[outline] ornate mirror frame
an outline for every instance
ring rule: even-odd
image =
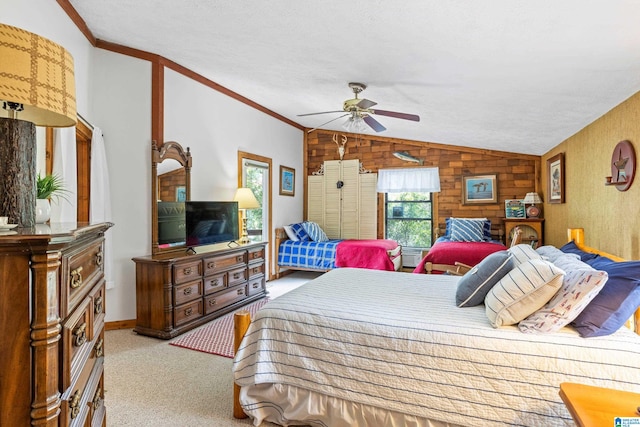
[[[152,144],[151,155],[152,166],[151,175],[151,180],[152,196],[151,200],[152,224],[152,254],[155,255],[161,253],[174,251],[181,248],[175,246],[170,248],[160,248],[158,244],[158,214],[159,186],[158,165],[164,161],[171,159],[177,161],[184,170],[185,174],[185,200],[190,200],[191,194],[190,177],[190,173],[192,162],[191,153],[187,146],[186,152],[179,143],[174,141],[167,141],[159,147],[154,140]]]

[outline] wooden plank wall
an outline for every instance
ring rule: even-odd
[[[347,136],[346,150],[343,159],[359,159],[365,168],[374,172],[382,168],[419,167],[417,163],[403,161],[393,156],[393,151],[404,151],[415,157],[424,161],[424,166],[440,168],[441,192],[435,196],[435,205],[434,222],[443,228],[446,217],[488,217],[494,225],[502,226],[505,214],[504,203],[505,199],[522,199],[527,192],[539,191],[540,173],[540,156],[527,155],[505,152],[461,147],[457,146],[397,139],[377,136],[338,133],[337,140],[342,142],[342,134]],[[462,205],[462,175],[497,174],[498,192],[498,203],[485,205]],[[339,160],[338,148],[333,139],[334,132],[317,130],[310,133],[306,138],[307,151],[305,182],[306,189],[306,176],[318,170],[325,160]],[[380,195],[378,206],[378,238],[383,238],[382,194]]]

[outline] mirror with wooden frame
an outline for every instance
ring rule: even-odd
[[[186,247],[184,231],[184,202],[190,200],[191,193],[190,184],[190,173],[192,160],[189,148],[185,151],[179,143],[174,141],[168,141],[160,146],[154,141],[152,145],[152,174],[151,178],[152,184],[152,254],[156,254],[173,251]]]

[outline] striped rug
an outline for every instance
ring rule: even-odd
[[[235,312],[243,310],[249,311],[252,318],[258,309],[268,302],[270,298],[264,298],[247,305],[240,308],[208,323],[169,342],[172,345],[212,354],[219,355],[224,357],[233,358],[234,354],[234,333],[233,316]]]

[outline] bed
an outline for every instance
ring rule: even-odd
[[[413,273],[442,274],[462,274],[471,267],[477,264],[488,255],[495,252],[506,250],[506,246],[502,243],[503,235],[502,229],[492,229],[491,221],[486,218],[447,218],[444,236],[438,236],[430,249],[414,269]]]
[[[364,239],[360,240],[350,239],[333,239],[324,241],[304,240],[291,240],[284,228],[277,228],[275,232],[275,246],[277,250],[276,278],[280,277],[282,269],[295,270],[318,271],[323,272],[342,267],[353,267],[392,271],[397,271],[402,267],[401,246],[396,241],[388,239]]]
[[[559,426],[572,425],[571,417],[558,394],[560,382],[573,382],[640,392],[640,327],[636,325],[637,333],[624,327],[606,336],[583,338],[572,327],[564,327],[556,332],[543,334],[524,333],[516,326],[493,328],[487,320],[487,309],[482,306],[458,308],[452,303],[456,298],[456,285],[461,278],[448,275],[423,275],[346,268],[334,270],[270,302],[259,310],[238,347],[233,367],[240,411],[252,416],[255,426],[265,420],[284,425],[343,426],[387,425],[441,426],[466,425],[501,426],[506,425],[529,426],[534,425]],[[239,337],[244,335],[240,321],[236,329]],[[640,320],[639,309],[634,318]]]

